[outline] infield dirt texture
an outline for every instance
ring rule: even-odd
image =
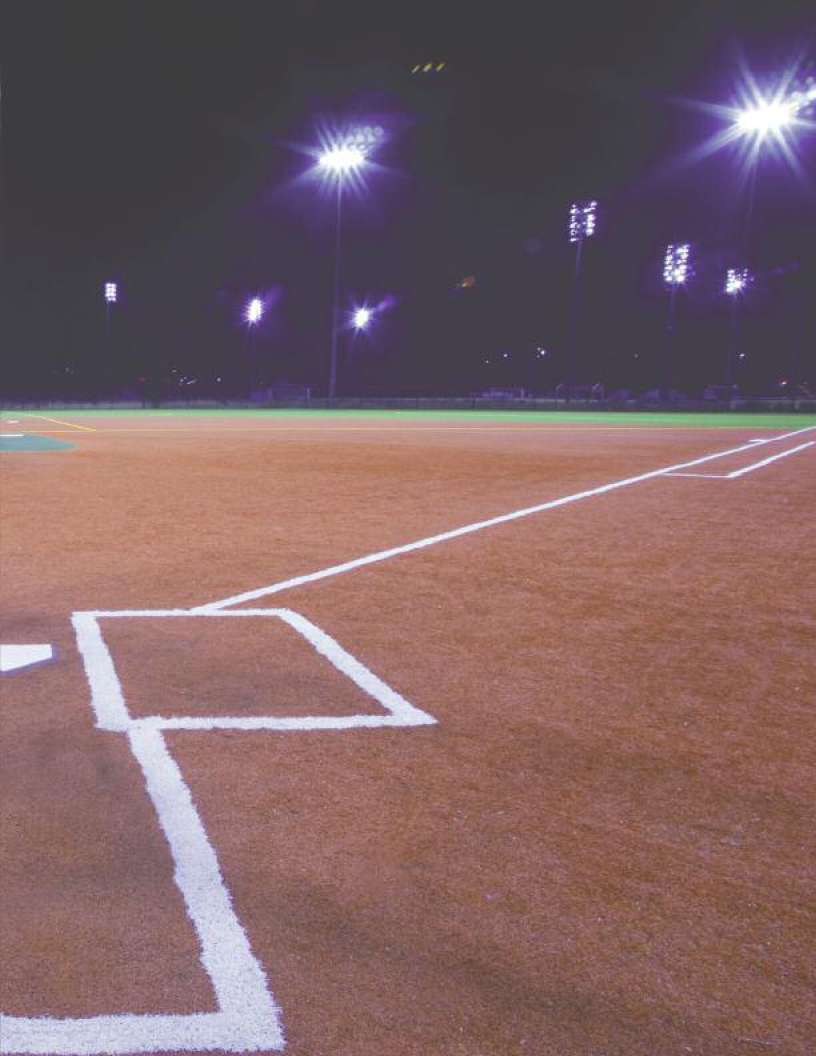
[[[5,411],[1,431],[60,440],[71,448],[5,450],[0,456],[0,643],[54,645],[56,659],[0,676],[0,982],[2,1053],[281,1052],[297,1056],[805,1056],[812,1051],[812,837],[816,468],[816,419],[804,417],[493,414]]]

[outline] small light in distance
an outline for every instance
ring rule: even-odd
[[[576,202],[571,205],[569,215],[569,241],[575,243],[595,234],[597,210],[597,200],[592,200],[584,202]]]
[[[353,312],[352,319],[352,324],[356,330],[364,330],[370,325],[372,318],[372,311],[365,307],[359,307]]]
[[[731,296],[734,296],[745,291],[751,280],[751,277],[747,268],[738,269],[730,268],[727,271],[725,287],[725,293]]]
[[[664,283],[669,286],[681,285],[688,280],[690,272],[690,244],[668,244],[664,258],[663,275]]]
[[[106,282],[104,286],[104,298],[107,303],[116,303],[118,290],[116,282]]]
[[[258,323],[262,317],[263,313],[263,301],[259,298],[255,297],[250,300],[245,311],[245,319],[250,325],[254,325]]]

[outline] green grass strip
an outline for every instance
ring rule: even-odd
[[[44,417],[65,419],[104,418],[242,418],[248,420],[351,420],[430,421],[544,423],[565,426],[584,424],[618,426],[715,428],[794,429],[816,425],[816,414],[754,413],[743,412],[559,411],[448,410],[380,409],[232,408],[115,409],[97,408],[56,409],[3,411],[3,418],[18,418],[29,427]]]

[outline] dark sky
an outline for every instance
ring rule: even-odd
[[[468,392],[493,384],[550,387],[562,376],[573,255],[565,237],[566,211],[572,198],[594,196],[600,203],[599,235],[586,249],[578,378],[640,388],[654,383],[666,305],[659,284],[661,252],[667,239],[693,240],[698,274],[680,304],[679,379],[689,388],[721,378],[729,316],[720,291],[725,267],[740,262],[747,193],[736,192],[736,154],[727,149],[693,166],[681,164],[688,152],[718,130],[721,120],[677,102],[684,97],[727,103],[735,99],[741,55],[759,78],[773,78],[799,53],[813,61],[813,3],[794,0],[563,4],[252,2],[6,0],[0,9],[0,138],[3,220],[2,354],[5,391],[80,386],[102,373],[105,338],[101,283],[116,276],[123,293],[112,324],[118,383],[146,374],[241,377],[248,342],[238,314],[247,295],[263,292],[273,305],[257,335],[262,374],[325,387],[331,307],[334,208],[315,185],[296,179],[308,162],[293,146],[313,143],[318,124],[371,119],[390,129],[365,197],[344,200],[343,301],[396,297],[370,338],[344,339],[343,389],[348,392]],[[793,369],[816,384],[813,360],[816,213],[812,188],[816,139],[812,132],[797,143],[811,189],[778,159],[768,156],[757,171],[747,259],[759,276],[742,314],[743,381],[766,389]],[[413,64],[444,60],[442,75],[411,75]],[[454,289],[464,274],[477,277],[472,290]]]

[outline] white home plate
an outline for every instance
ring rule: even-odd
[[[53,658],[53,647],[48,644],[36,644],[34,645],[0,645],[0,672],[8,672]]]

